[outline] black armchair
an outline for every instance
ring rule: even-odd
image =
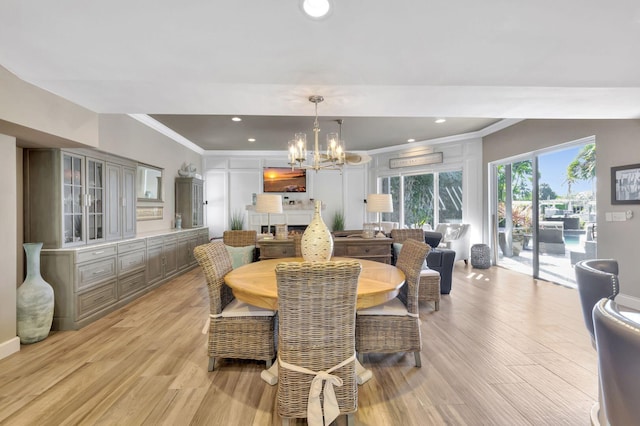
[[[429,252],[426,259],[428,267],[439,272],[441,280],[440,282],[441,290],[441,294],[449,294],[452,287],[452,275],[456,252],[450,249],[437,248],[443,235],[439,232],[431,231],[424,231],[425,241],[432,248]]]

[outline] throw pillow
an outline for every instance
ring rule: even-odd
[[[452,241],[457,239],[459,235],[460,231],[460,227],[448,227],[445,234],[443,238],[443,241]]]
[[[254,255],[255,245],[236,247],[230,246],[224,245],[231,258],[232,262],[233,270],[239,267],[252,262]]]

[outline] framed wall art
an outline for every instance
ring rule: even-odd
[[[629,165],[613,167],[611,169],[611,204],[640,204],[640,164],[632,164],[634,165]]]

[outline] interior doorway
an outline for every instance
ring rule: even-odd
[[[495,162],[490,164],[491,200],[491,224],[493,257],[496,265],[575,288],[574,264],[581,259],[596,258],[595,138],[591,137],[528,154]]]

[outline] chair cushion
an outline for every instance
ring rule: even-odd
[[[393,243],[394,257],[396,260],[396,262],[398,258],[403,245],[402,243]],[[425,258],[421,269],[428,269],[427,263]]]
[[[437,271],[430,269],[428,267],[422,269],[420,275],[421,277],[426,276],[440,276],[440,273]]]
[[[375,315],[398,316],[407,316],[408,312],[406,306],[398,298],[394,298],[388,301],[383,304],[371,307],[357,311],[357,315]]]
[[[225,247],[231,258],[232,262],[233,270],[239,267],[252,262],[254,255],[255,245],[244,246],[240,247],[236,247],[225,245]]]
[[[222,317],[238,317],[261,316],[271,316],[275,315],[275,311],[270,310],[250,305],[237,299],[233,299],[221,312]]]

